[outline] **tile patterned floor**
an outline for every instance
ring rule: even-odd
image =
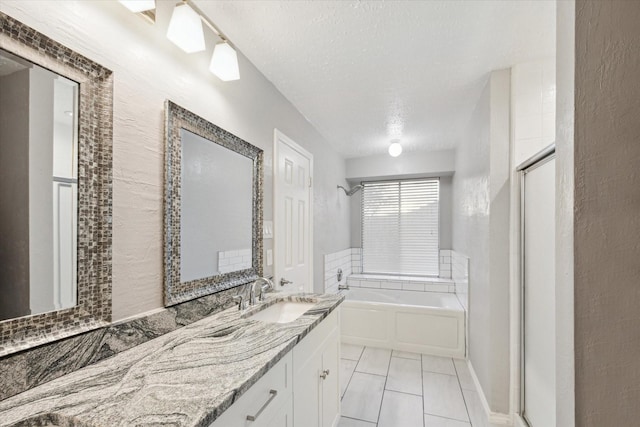
[[[346,344],[341,345],[341,376],[342,410],[339,427],[491,427],[486,421],[482,407],[466,363],[462,360]]]

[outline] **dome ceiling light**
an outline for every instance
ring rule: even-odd
[[[393,157],[398,157],[402,152],[402,145],[401,145],[399,140],[395,139],[397,140],[392,140],[388,150],[389,155]]]

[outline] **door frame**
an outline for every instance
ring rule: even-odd
[[[281,209],[277,201],[280,194],[278,161],[279,153],[279,142],[285,144],[290,148],[305,157],[309,159],[309,177],[310,181],[309,190],[309,223],[307,232],[309,237],[307,250],[309,255],[309,275],[305,292],[314,292],[313,276],[314,264],[313,241],[313,231],[314,227],[313,216],[313,202],[314,190],[313,192],[314,161],[313,154],[298,144],[278,129],[274,127],[273,154],[273,159],[272,163],[273,173],[273,212],[274,224],[273,245],[274,255],[279,250],[278,245],[278,238],[277,219]],[[274,256],[274,264],[273,271],[274,281],[279,281],[281,277],[281,271],[277,261],[278,258]]]
[[[515,184],[517,202],[513,205],[517,210],[513,213],[516,218],[517,224],[511,235],[514,240],[517,254],[511,259],[516,263],[512,265],[512,278],[516,277],[511,284],[510,312],[511,326],[511,394],[511,410],[513,417],[514,427],[531,427],[524,415],[524,316],[524,288],[525,284],[524,257],[524,219],[525,174],[530,171],[542,165],[556,157],[555,143],[552,143],[516,167],[514,175],[517,180]]]

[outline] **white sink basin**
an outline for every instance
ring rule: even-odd
[[[270,306],[250,316],[250,319],[273,323],[288,323],[295,320],[307,311],[313,307],[317,303],[285,301],[281,301]]]

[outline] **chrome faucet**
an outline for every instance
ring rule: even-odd
[[[243,291],[233,297],[233,299],[238,305],[239,310],[243,310],[251,306],[255,305],[257,301],[264,301],[264,294],[270,291],[274,290],[274,283],[268,278],[262,277],[245,286]],[[256,297],[258,288],[260,291],[258,299]]]
[[[247,308],[247,300],[246,302],[245,297],[243,294],[240,294],[236,295],[232,298],[235,303],[238,304],[238,310],[241,311]]]
[[[255,305],[256,301],[257,301],[256,296],[256,290],[260,288],[259,301],[264,301],[264,294],[269,291],[274,289],[274,285],[272,281],[268,278],[264,277],[261,277],[254,281],[251,285],[249,289],[249,305],[251,306]]]

